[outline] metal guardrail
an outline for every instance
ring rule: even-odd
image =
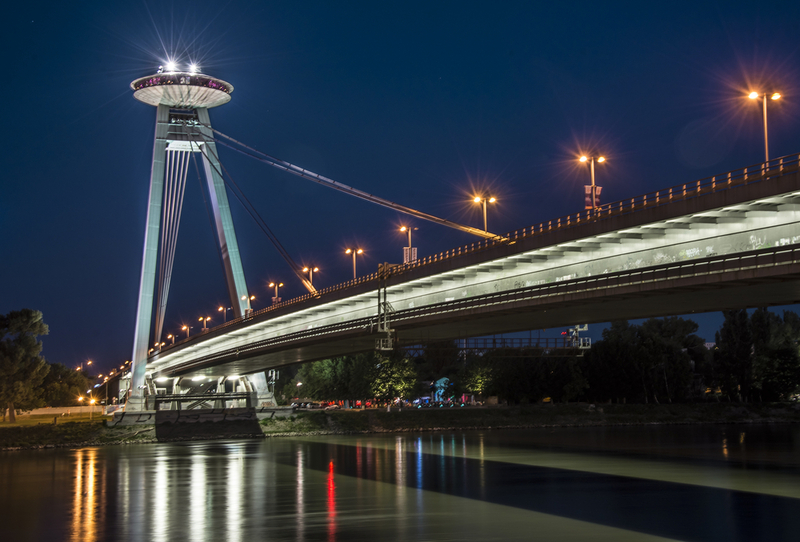
[[[253,406],[257,403],[257,394],[254,392],[228,392],[224,393],[188,394],[158,394],[145,396],[149,410],[158,410],[158,405],[175,403],[177,410],[181,410],[181,403],[190,402],[199,404],[209,402],[213,403],[222,402],[224,406],[228,401],[241,400],[245,400],[245,406],[249,408]]]
[[[587,223],[640,212],[668,204],[693,199],[699,196],[759,182],[772,177],[777,177],[800,169],[800,154],[793,154],[710,177],[606,204],[599,207],[568,215],[510,232],[492,239],[487,239],[428,256],[412,262],[391,267],[391,275],[398,275],[410,270],[480,251],[496,246],[557,231],[567,230]],[[239,317],[207,330],[218,331],[251,319],[256,316],[321,297],[325,295],[358,285],[379,280],[381,276],[378,271],[349,281],[281,302],[252,312],[250,316]],[[166,350],[192,340],[188,338],[162,348]]]
[[[517,337],[511,338],[478,338],[456,339],[448,341],[436,341],[430,344],[419,344],[399,345],[402,349],[409,353],[420,355],[429,350],[437,351],[444,350],[475,351],[483,351],[503,349],[541,349],[545,350],[556,349],[576,349],[588,343],[580,337],[576,338],[567,336],[554,338],[521,338]],[[437,345],[445,342],[444,346]]]
[[[658,282],[760,268],[767,268],[800,263],[800,247],[773,247],[730,255],[712,256],[695,260],[686,260],[635,270],[629,270],[528,287],[510,291],[487,294],[466,299],[438,303],[432,306],[399,310],[393,313],[393,324],[398,325],[405,321],[418,319],[422,317],[523,301],[618,287]],[[374,318],[362,318],[261,340],[229,350],[201,357],[190,363],[181,365],[181,370],[188,370],[196,366],[202,366],[219,359],[235,354],[239,357],[252,351],[320,336],[356,330],[368,333],[375,325]]]

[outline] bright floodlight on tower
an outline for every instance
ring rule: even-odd
[[[177,69],[177,64],[173,61],[170,60],[165,64],[165,68],[168,73],[175,72]]]
[[[197,74],[199,72],[199,68],[196,63],[191,63],[189,67],[189,73],[193,74]]]

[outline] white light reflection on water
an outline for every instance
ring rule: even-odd
[[[405,455],[405,438],[398,436],[395,440],[395,477],[397,520],[397,529],[398,537],[402,538],[406,535],[407,517],[407,508],[406,497],[407,489],[406,485],[407,481]]]
[[[227,473],[227,485],[226,492],[228,496],[227,503],[227,529],[226,527],[227,540],[235,542],[242,540],[242,527],[243,501],[242,497],[244,489],[243,483],[244,475],[244,463],[241,445],[232,445],[230,451]]]
[[[296,530],[298,542],[305,540],[305,514],[304,491],[305,485],[304,474],[303,447],[298,445],[296,453],[296,508],[297,528]]]
[[[166,542],[168,539],[168,523],[167,512],[169,507],[168,498],[168,483],[169,485],[167,459],[165,454],[156,458],[155,463],[155,473],[153,483],[154,490],[153,497],[151,501],[151,514],[153,519],[151,531],[151,536],[155,542]]]
[[[190,521],[189,526],[192,540],[197,542],[206,540],[206,534],[207,530],[206,521],[206,517],[208,512],[206,507],[207,495],[207,474],[206,455],[199,450],[191,458],[189,493],[190,505],[189,515]]]

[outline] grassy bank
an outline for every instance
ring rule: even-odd
[[[299,412],[290,417],[264,420],[259,424],[263,434],[270,437],[307,435],[483,429],[525,428],[530,427],[718,423],[800,423],[800,404],[753,404],[749,405],[716,403],[712,404],[651,405],[589,405],[581,404],[529,405],[520,407],[415,409],[387,412],[382,410],[326,411]],[[158,442],[154,426],[106,427],[103,421],[88,422],[42,423],[34,425],[0,423],[0,450],[6,450]],[[226,433],[227,427],[214,428],[215,424],[208,423],[198,427],[184,426],[188,431],[186,438],[230,438]],[[182,440],[175,436],[169,440]]]

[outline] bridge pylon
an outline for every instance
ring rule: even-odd
[[[135,328],[128,407],[143,410],[146,390],[146,364],[153,342],[160,344],[177,239],[186,180],[198,153],[201,158],[212,211],[232,309],[238,318],[248,309],[249,298],[229,204],[210,121],[208,109],[227,103],[234,86],[222,80],[200,73],[160,70],[157,74],[139,78],[131,83],[135,99],[156,107],[156,122],[141,274]]]

